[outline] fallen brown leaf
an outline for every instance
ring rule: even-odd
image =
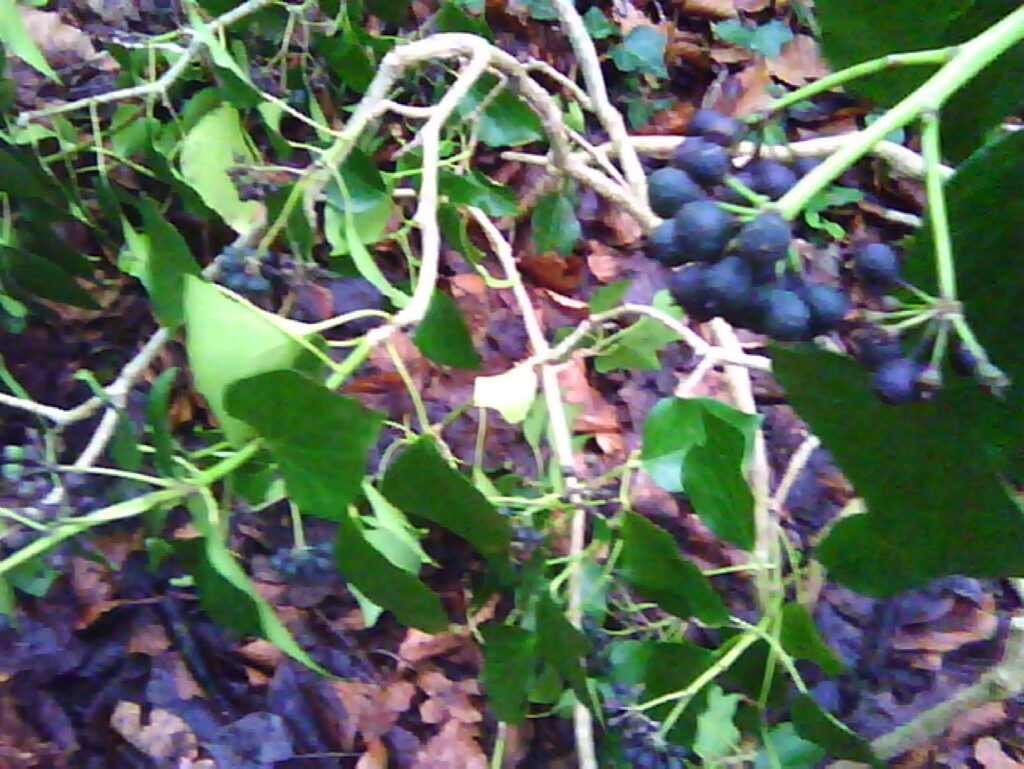
[[[986,769],[1020,769],[1023,765],[1012,758],[1005,753],[999,741],[994,737],[989,736],[981,738],[975,745],[974,758]]]
[[[142,708],[138,703],[122,701],[116,705],[110,719],[111,726],[127,741],[134,747],[157,762],[172,763],[182,758],[195,758],[198,747],[198,740],[185,721],[173,713],[159,708],[151,710],[147,724],[142,724]]]
[[[439,733],[432,737],[417,754],[412,769],[451,769],[455,767],[462,769],[486,769],[488,764],[486,756],[475,739],[476,729],[458,721],[449,721],[443,725]]]
[[[828,74],[829,70],[821,56],[817,43],[813,38],[807,35],[798,34],[782,48],[780,55],[767,63],[769,71],[773,76],[791,85],[800,86],[807,82],[821,78]]]

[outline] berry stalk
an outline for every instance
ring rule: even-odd
[[[793,219],[811,199],[891,132],[905,126],[927,111],[937,111],[948,98],[1004,52],[1024,38],[1024,5],[971,40],[957,47],[956,54],[929,79],[805,176],[777,203],[777,210],[788,219]]]

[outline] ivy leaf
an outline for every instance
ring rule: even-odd
[[[518,724],[525,718],[527,711],[527,696],[533,684],[534,669],[537,663],[536,653],[537,635],[525,629],[489,621],[479,628],[483,639],[483,669],[481,675],[482,683],[490,705],[499,721]]]
[[[439,172],[439,193],[447,198],[453,204],[466,206],[473,205],[488,215],[497,218],[515,216],[518,211],[515,194],[508,186],[495,182],[481,172],[474,170],[464,174],[456,174],[445,169]]]
[[[792,31],[786,22],[778,19],[774,19],[764,24],[748,27],[741,21],[737,19],[728,19],[714,24],[714,30],[717,36],[721,39],[747,49],[771,59],[778,57],[783,46],[794,38]]]
[[[169,329],[177,329],[185,320],[184,302],[185,276],[199,276],[200,270],[184,238],[177,229],[164,219],[154,202],[142,196],[133,202],[142,215],[144,224],[143,239],[133,241],[141,250],[133,255],[139,260],[140,279],[149,293],[155,314],[162,324]]]
[[[298,339],[284,332],[279,324],[290,322],[283,319],[272,317],[227,297],[211,284],[195,276],[185,276],[183,305],[186,331],[186,349],[196,388],[205,399],[228,439],[238,445],[253,434],[252,427],[231,415],[224,405],[225,392],[233,382],[267,371],[297,367],[310,368],[310,356]],[[304,332],[300,327],[295,336]]]
[[[495,561],[503,561],[511,539],[511,530],[508,522],[468,480],[450,466],[439,454],[432,438],[424,436],[409,446],[389,465],[381,484],[381,491],[389,501],[408,515],[425,519],[440,525],[470,543],[484,556]]]
[[[992,579],[1024,572],[1024,556],[1017,544],[1024,536],[1024,517],[998,474],[997,454],[982,440],[974,423],[962,418],[964,398],[974,389],[972,383],[949,382],[931,401],[898,407],[883,404],[870,390],[868,376],[854,361],[822,350],[772,347],[773,371],[785,388],[788,400],[835,457],[837,463],[866,501],[869,513],[839,520],[817,550],[833,578],[860,592],[884,596],[943,575],[960,574]],[[989,293],[994,294],[998,288],[989,282]]]
[[[633,512],[627,512],[622,527],[623,549],[623,576],[643,595],[670,613],[681,618],[695,616],[708,625],[720,625],[728,621],[728,611],[705,577],[695,565],[681,556],[677,545],[668,533],[645,518]]]
[[[796,603],[786,603],[782,610],[782,630],[779,639],[784,649],[793,657],[808,660],[817,664],[827,675],[836,676],[843,672],[844,667],[829,646],[823,641],[814,624],[812,617],[806,608]]]
[[[180,161],[182,176],[195,190],[206,204],[237,232],[247,232],[253,225],[259,215],[260,203],[256,201],[243,201],[229,175],[229,169],[239,165],[256,165],[249,141],[243,132],[239,112],[229,104],[222,104],[203,116],[181,142]]]
[[[347,507],[359,494],[369,448],[376,439],[382,417],[365,409],[356,401],[333,392],[295,371],[277,369],[234,382],[226,389],[225,404],[229,413],[253,427],[258,435],[265,439],[271,453],[279,464],[290,496],[303,512],[332,520],[348,517]]]
[[[742,432],[727,422],[705,412],[703,419],[705,437],[703,443],[691,448],[683,460],[683,487],[697,513],[718,537],[744,550],[752,550],[755,541],[754,510],[753,496],[743,472],[745,456],[745,440]]]
[[[90,294],[81,287],[73,276],[61,267],[47,259],[24,250],[0,244],[0,268],[8,288],[22,290],[17,293],[23,296],[32,296],[87,309],[96,310],[100,308]]]
[[[559,674],[571,687],[581,703],[587,704],[591,700],[586,684],[583,660],[588,649],[588,644],[581,632],[570,624],[563,610],[554,601],[546,590],[541,595],[537,604],[537,618],[538,649],[542,657],[557,670]]]
[[[30,35],[24,24],[18,3],[13,0],[0,0],[0,41],[8,53],[21,59],[42,74],[54,81],[61,83],[61,79],[48,63]]]
[[[595,40],[599,40],[613,35],[617,32],[617,28],[608,19],[604,12],[596,6],[591,6],[583,16],[583,21],[586,28],[591,37]]]
[[[432,633],[442,632],[449,623],[438,596],[415,576],[396,566],[368,542],[350,516],[346,513],[340,516],[334,551],[339,571],[370,601],[392,612],[399,622]]]
[[[564,191],[550,193],[541,197],[534,209],[531,218],[535,249],[538,254],[549,252],[565,255],[571,252],[581,233],[580,224],[576,217],[572,198]]]
[[[435,291],[425,316],[417,327],[413,337],[414,343],[425,356],[436,363],[463,369],[474,370],[480,368],[480,358],[474,347],[469,329],[456,304],[449,296],[440,291]]]
[[[883,769],[883,765],[873,754],[868,742],[853,732],[820,707],[810,695],[797,695],[791,711],[792,721],[799,736],[803,739],[819,745],[832,757],[857,761],[869,764],[877,769]]]
[[[205,536],[197,539],[176,541],[174,545],[176,553],[184,562],[196,581],[201,605],[208,614],[244,635],[253,635],[264,638],[301,663],[325,676],[331,675],[316,663],[289,632],[268,602],[262,597],[225,543],[214,533],[203,515],[195,515],[194,519],[201,530],[206,530]]]
[[[636,27],[627,34],[621,43],[611,49],[610,56],[620,71],[627,73],[634,72],[664,78],[668,76],[664,61],[666,37],[660,30],[651,25],[641,25]]]

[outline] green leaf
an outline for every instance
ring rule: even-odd
[[[667,344],[678,339],[676,333],[654,318],[644,316],[619,335],[595,360],[595,369],[602,374],[617,369],[658,370],[662,368],[657,353]],[[679,319],[683,316],[681,309],[672,303],[666,291],[659,291],[654,297],[653,306],[674,318]]]
[[[365,409],[357,401],[333,392],[295,371],[277,370],[258,374],[229,384],[225,394],[225,405],[230,415],[247,423],[264,439],[271,453],[279,463],[290,497],[303,512],[333,520],[347,517],[347,506],[359,495],[362,479],[366,471],[366,454],[377,437],[382,417]]]
[[[815,769],[825,757],[824,751],[818,746],[799,737],[792,723],[786,722],[776,726],[769,731],[767,741],[770,746],[762,749],[757,756],[754,769],[772,769],[780,766],[786,769]]]
[[[0,244],[0,265],[5,283],[10,288],[17,288],[24,292],[25,298],[29,296],[93,310],[101,309],[88,292],[79,285],[74,276],[49,260],[24,250]]]
[[[283,331],[280,326],[291,322],[266,314],[226,296],[210,283],[192,276],[185,276],[184,307],[186,334],[186,349],[196,388],[203,395],[228,439],[238,445],[254,433],[252,427],[230,415],[224,404],[225,391],[233,382],[264,372],[298,366],[305,356],[305,349],[297,340]],[[295,334],[305,333],[300,326]]]
[[[586,686],[585,672],[583,665],[588,646],[585,637],[568,621],[562,608],[556,604],[547,591],[540,595],[537,604],[537,647],[541,657],[556,669],[563,680],[569,684],[581,704],[590,704],[590,696]]]
[[[1020,222],[1024,220],[1024,191],[1019,182],[1024,176],[1024,132],[1017,132],[981,150],[964,163],[945,187],[959,294],[964,302],[965,317],[993,363],[1010,377],[1014,385],[999,400],[970,385],[963,389],[957,409],[972,418],[964,421],[993,455],[1001,472],[1010,478],[1024,476],[1024,347],[1020,343],[1020,310],[1024,305],[1024,270],[1006,268],[1021,256]],[[909,280],[926,287],[934,283],[931,239],[925,232],[906,250],[904,270]]]
[[[443,168],[439,173],[439,193],[455,205],[475,206],[489,216],[497,218],[515,216],[518,210],[515,192],[506,185],[495,182],[481,172],[474,170],[464,174],[456,174]]]
[[[681,556],[677,545],[668,533],[645,518],[633,512],[627,512],[622,526],[623,558],[622,574],[642,595],[654,601],[666,611],[684,619],[695,616],[708,625],[720,625],[728,621],[728,611],[705,577],[695,565]]]
[[[821,638],[807,609],[798,603],[786,603],[782,610],[782,628],[779,640],[786,651],[793,657],[814,662],[829,676],[836,676],[843,672],[844,666],[831,649]]]
[[[178,230],[165,220],[154,203],[149,198],[138,198],[135,203],[143,218],[145,239],[134,241],[137,247],[142,246],[143,252],[134,254],[140,263],[141,279],[150,296],[154,312],[161,324],[172,330],[178,328],[184,321],[184,280],[186,276],[199,276],[200,271],[185,240]]]
[[[853,732],[820,707],[811,696],[801,694],[796,697],[791,711],[792,721],[799,736],[822,747],[831,757],[859,761],[880,769],[885,766],[875,758],[868,742]]]
[[[344,185],[344,190],[340,190],[337,177],[333,177],[325,188],[324,193],[328,205],[340,212],[350,210],[354,213],[361,214],[377,207],[383,199],[390,199],[391,192],[390,185],[385,179],[371,157],[363,151],[355,147],[338,169],[338,176]]]
[[[631,30],[625,37],[622,42],[611,49],[610,56],[620,71],[627,73],[636,72],[663,78],[668,76],[664,61],[666,42],[665,34],[652,25],[640,25]]]
[[[50,66],[41,52],[29,34],[23,22],[18,3],[13,0],[0,0],[0,38],[6,53],[18,57],[42,74],[54,81],[61,82],[60,78]]]
[[[757,419],[715,399],[705,398],[690,398],[684,399],[669,397],[658,401],[648,414],[643,426],[642,457],[644,470],[665,490],[674,493],[683,491],[683,460],[693,447],[708,444],[709,448],[714,448],[714,444],[708,441],[704,425],[705,419],[719,419],[738,429],[744,437],[744,458],[752,448]]]
[[[468,13],[463,8],[464,3],[448,0],[442,2],[435,15],[434,22],[439,32],[458,32],[474,34],[493,42],[493,35],[484,17],[475,13]]]
[[[684,458],[682,468],[684,490],[700,517],[718,537],[745,550],[751,550],[755,544],[754,502],[752,493],[744,475],[745,441],[743,433],[727,422],[706,412],[703,418],[705,438],[702,444],[691,448]]]
[[[370,600],[392,612],[400,623],[432,633],[441,632],[447,628],[448,622],[439,597],[417,578],[393,564],[367,541],[350,516],[346,514],[341,516],[335,546],[335,554],[339,571]]]
[[[580,236],[581,228],[575,214],[573,200],[563,191],[550,193],[541,197],[533,210],[531,219],[535,250],[539,255],[550,251],[559,254],[569,254]]]
[[[625,294],[631,284],[631,280],[621,280],[598,288],[592,292],[588,304],[590,314],[598,314],[612,309],[620,305]]]
[[[175,478],[175,466],[171,459],[174,452],[174,441],[171,435],[171,429],[167,422],[168,403],[171,395],[171,389],[178,374],[178,370],[174,368],[162,371],[150,388],[150,394],[146,395],[145,408],[145,420],[150,428],[154,448],[153,463],[159,473],[166,478]]]
[[[413,574],[417,574],[424,563],[434,563],[419,543],[419,533],[400,510],[389,502],[374,486],[364,480],[362,487],[363,493],[373,512],[373,516],[363,518],[368,527],[364,532],[368,541],[395,565]]]
[[[779,19],[774,19],[763,24],[751,27],[746,26],[743,22],[737,19],[728,19],[714,24],[714,30],[717,36],[726,42],[730,42],[772,59],[780,55],[782,47],[793,39],[793,34],[787,22]]]
[[[708,701],[706,709],[697,718],[697,732],[693,750],[709,765],[732,754],[742,735],[734,723],[737,708],[741,699],[740,694],[725,694],[719,686],[711,685],[708,692]]]
[[[940,576],[954,574],[996,578],[1024,573],[1024,552],[1017,546],[1024,534],[1024,515],[1007,494],[992,450],[978,439],[972,420],[963,419],[963,399],[973,385],[951,382],[931,401],[895,407],[881,403],[870,390],[867,374],[852,360],[819,350],[773,347],[774,371],[793,406],[833,455],[837,463],[866,501],[869,514],[840,520],[819,547],[818,556],[837,580],[861,592],[884,596]]]
[[[232,628],[244,635],[254,635],[264,638],[301,663],[325,676],[331,675],[315,662],[287,630],[270,605],[258,592],[245,572],[222,540],[211,533],[198,539],[174,541],[174,549],[195,579],[202,608],[215,621]],[[199,520],[202,516],[195,516],[197,524],[202,530],[210,527]]]
[[[228,173],[229,169],[237,165],[254,166],[256,160],[242,129],[239,111],[227,104],[223,104],[203,116],[181,142],[180,159],[181,172],[186,182],[194,188],[206,205],[219,214],[226,224],[240,233],[247,232],[255,225],[261,205],[256,201],[242,201]]]
[[[674,642],[645,641],[629,655],[646,659],[643,681],[643,699],[653,699],[686,688],[709,669],[717,657],[716,653],[704,649],[689,641],[682,640]],[[704,686],[687,704],[675,726],[668,734],[669,739],[678,744],[693,745],[697,730],[697,718],[706,706],[709,688]],[[652,718],[663,720],[672,710],[677,703],[669,702],[654,708],[650,711]]]
[[[835,70],[889,54],[958,44],[966,41],[1018,7],[1018,0],[902,0],[898,3],[876,3],[869,0],[824,0],[815,3],[815,13],[820,23],[822,49]],[[1019,106],[1024,99],[1024,80],[1016,75],[1024,69],[1024,47],[1017,44],[987,67],[944,105],[942,126],[944,150],[954,159],[963,159],[977,146],[989,129]],[[889,68],[876,76],[858,79],[848,84],[850,89],[885,106],[893,104],[922,82],[934,70],[919,67]]]
[[[473,345],[471,334],[455,302],[443,292],[435,290],[426,314],[414,333],[413,340],[418,349],[433,362],[458,368],[474,370],[480,368],[480,358]]]
[[[492,147],[517,146],[539,140],[544,136],[539,118],[523,101],[507,90],[503,90],[496,97],[491,93],[497,81],[490,77],[480,79],[460,103],[456,110],[462,119],[474,119],[481,143]],[[480,103],[486,98],[490,100],[481,117],[476,114]]]
[[[481,675],[483,687],[495,716],[500,721],[513,724],[522,722],[527,712],[527,696],[533,684],[533,673],[537,662],[536,655],[537,636],[525,629],[490,621],[479,628],[483,639],[483,668]]]
[[[474,382],[473,405],[482,408],[487,407],[496,409],[505,420],[513,424],[518,424],[527,417],[537,395],[538,379],[537,373],[532,365],[520,364],[498,375],[477,377]]]
[[[408,515],[426,519],[443,527],[466,540],[488,559],[501,560],[507,552],[511,537],[509,523],[467,479],[448,465],[438,452],[432,437],[423,437],[410,445],[388,467],[381,485],[381,491],[389,501]]]
[[[583,21],[586,28],[591,37],[595,40],[600,40],[615,34],[618,29],[608,19],[602,10],[596,6],[591,6],[583,16]]]

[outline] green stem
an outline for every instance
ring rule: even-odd
[[[937,66],[946,63],[956,52],[956,46],[914,52],[888,55],[857,64],[831,74],[816,81],[786,94],[772,103],[766,111],[770,114],[776,113],[806,99],[858,78],[878,73],[888,69],[905,66],[933,65]]]
[[[777,204],[777,209],[786,219],[792,219],[817,194],[891,132],[905,126],[924,112],[938,110],[947,99],[1001,54],[1024,37],[1024,6],[1014,11],[973,39],[957,47],[955,55],[930,78],[877,120],[854,136],[851,140],[802,178]]]
[[[921,146],[926,165],[925,183],[928,219],[932,230],[936,268],[940,296],[944,299],[955,300],[957,293],[954,261],[941,168],[940,123],[939,113],[932,111],[927,111],[921,115],[922,127]]]
[[[366,359],[373,350],[373,342],[368,337],[364,336],[359,343],[341,364],[337,366],[325,383],[326,388],[333,390],[340,386]]]

